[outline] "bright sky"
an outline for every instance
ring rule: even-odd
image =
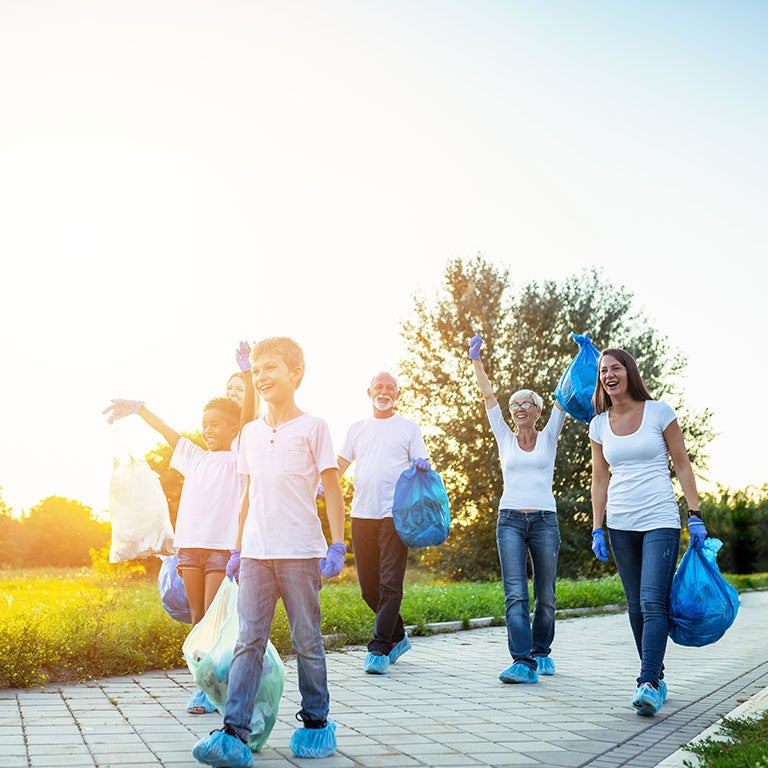
[[[239,340],[290,334],[306,349],[307,374],[296,401],[326,420],[339,443],[348,424],[371,413],[364,391],[374,371],[397,363],[403,352],[398,329],[417,290],[435,294],[448,258],[483,256],[510,269],[516,286],[532,279],[562,279],[593,265],[635,294],[637,305],[690,361],[685,384],[692,409],[713,408],[718,437],[711,447],[711,479],[734,489],[768,482],[763,445],[768,419],[759,394],[766,382],[766,231],[768,104],[768,4],[761,2],[547,2],[500,0],[327,0],[215,0],[0,0],[0,220],[3,433],[0,450],[1,498],[18,513],[52,494],[77,499],[101,513],[107,506],[115,437],[101,413],[112,397],[140,399],[178,430],[197,429],[203,403],[223,390]],[[152,448],[161,438],[135,417],[128,438],[135,447]],[[752,406],[741,389],[759,390]]]

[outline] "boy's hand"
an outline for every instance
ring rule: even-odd
[[[236,360],[241,372],[246,373],[251,371],[250,355],[251,347],[247,341],[241,341],[236,352]]]
[[[138,401],[122,399],[114,399],[110,402],[113,403],[102,412],[105,414],[109,414],[108,423],[112,424],[117,420],[139,412],[145,401]]]
[[[472,360],[480,360],[480,349],[483,343],[482,337],[478,333],[470,340],[469,351],[469,358]]]
[[[430,462],[426,459],[422,458],[414,459],[414,463],[417,470],[425,473],[430,471],[431,467]]]
[[[230,558],[226,567],[226,577],[236,581],[239,579],[240,561],[240,557],[241,551],[238,549],[230,550]]]
[[[319,564],[322,575],[327,579],[333,578],[341,573],[345,565],[346,545],[342,542],[334,542],[329,547],[325,558],[320,559]]]

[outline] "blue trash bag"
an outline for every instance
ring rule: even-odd
[[[595,415],[592,401],[594,394],[598,376],[597,364],[600,354],[599,350],[593,344],[588,334],[579,335],[571,332],[571,337],[580,347],[579,351],[563,373],[554,391],[555,398],[565,411],[575,419],[587,424]]]
[[[739,596],[737,590],[725,581],[715,560],[723,542],[715,538],[709,538],[699,547],[689,546],[682,558],[673,579],[670,598],[668,635],[672,641],[679,645],[699,647],[713,643],[720,639],[735,620],[739,605]]]
[[[182,623],[192,624],[191,612],[184,583],[177,570],[178,562],[178,555],[162,558],[162,563],[158,575],[158,585],[163,609],[168,613],[170,617]]]
[[[239,618],[237,608],[238,584],[233,580],[225,578],[202,620],[193,627],[182,646],[182,653],[196,684],[214,705],[220,714],[224,715],[227,697],[229,672],[239,632]],[[269,738],[277,719],[279,703],[283,693],[285,670],[283,663],[274,645],[268,639],[264,657],[262,674],[256,697],[251,723],[251,734],[248,745],[252,752],[260,751]]]
[[[426,472],[418,470],[412,461],[412,466],[405,470],[398,479],[394,493],[393,514],[395,530],[406,547],[420,548],[442,544],[448,537],[450,526],[450,513],[447,493],[441,477],[432,469]]]

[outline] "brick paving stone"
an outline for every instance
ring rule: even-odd
[[[768,593],[745,593],[736,623],[717,644],[698,649],[669,645],[665,664],[670,697],[657,718],[638,718],[628,705],[639,666],[626,615],[617,613],[558,620],[553,650],[558,672],[535,685],[504,685],[496,677],[509,663],[505,627],[485,627],[469,631],[412,638],[414,648],[383,676],[367,676],[361,669],[366,650],[362,645],[328,653],[332,719],[337,722],[338,752],[324,760],[296,760],[289,750],[290,737],[297,725],[293,715],[300,708],[295,659],[286,659],[286,683],[278,720],[267,744],[255,759],[258,768],[509,768],[653,768],[714,722],[768,686],[768,658],[763,629],[768,611]],[[0,765],[4,768],[200,768],[190,753],[195,742],[222,723],[219,715],[192,716],[184,707],[195,686],[188,670],[173,670],[44,689],[0,691]]]

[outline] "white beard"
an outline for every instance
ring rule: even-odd
[[[376,408],[381,411],[386,411],[392,408],[394,404],[394,400],[390,397],[378,397],[373,399],[373,403]]]

